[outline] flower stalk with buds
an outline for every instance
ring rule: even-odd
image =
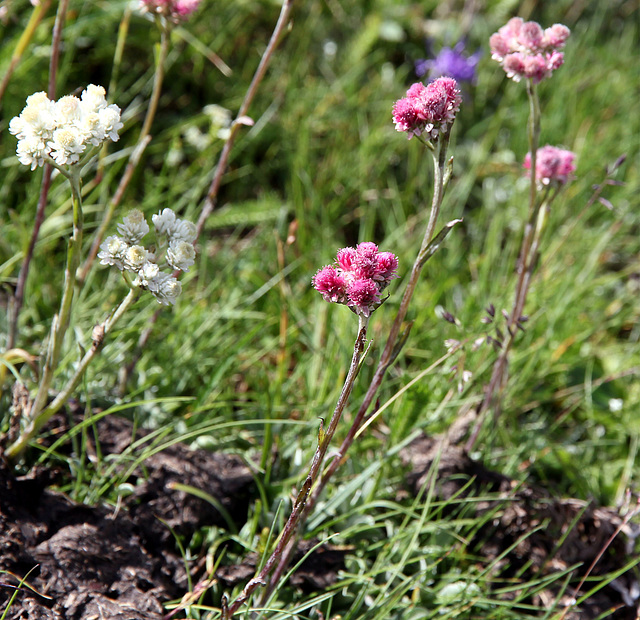
[[[528,216],[524,224],[523,238],[516,267],[517,279],[511,312],[507,314],[506,337],[492,370],[492,374],[477,411],[477,420],[465,447],[471,451],[479,434],[484,415],[493,406],[495,419],[499,411],[498,395],[506,383],[507,377],[508,357],[523,316],[534,267],[536,263],[547,211],[559,188],[566,183],[575,169],[573,153],[549,146],[538,149],[541,126],[540,103],[536,86],[541,80],[551,77],[552,73],[564,63],[564,56],[562,51],[571,32],[565,25],[557,24],[544,30],[535,22],[525,22],[520,18],[513,18],[489,39],[493,58],[501,64],[508,77],[517,82],[525,78],[529,105],[528,131],[529,151],[524,161],[524,168],[530,172]]]
[[[89,365],[102,349],[106,337],[118,321],[137,298],[140,290],[148,290],[161,305],[173,305],[183,289],[174,271],[188,271],[195,261],[195,225],[191,222],[179,219],[171,209],[167,208],[152,217],[157,239],[155,251],[151,251],[142,244],[144,238],[150,231],[150,227],[141,211],[132,210],[117,227],[118,234],[108,237],[104,242],[98,255],[102,264],[113,266],[121,272],[129,290],[126,296],[105,322],[96,326],[93,331],[91,348],[85,353],[65,386],[50,404],[36,410],[37,399],[32,407],[28,421],[16,440],[5,453],[8,458],[15,458],[27,447],[28,443],[39,430],[67,401],[79,384]],[[59,352],[64,334],[63,330],[58,330],[52,338],[53,345],[49,350]],[[69,296],[66,318],[70,309],[71,300]],[[68,264],[67,274],[75,273]],[[62,325],[59,321],[54,320],[54,325]]]
[[[60,308],[53,320],[42,376],[36,396],[31,408],[29,426],[33,426],[33,433],[37,432],[43,422],[40,414],[46,402],[54,373],[59,361],[63,340],[69,324],[76,279],[76,271],[79,265],[83,234],[83,218],[80,174],[83,165],[105,141],[118,141],[118,131],[122,128],[119,106],[107,103],[104,90],[101,86],[89,85],[79,98],[70,95],[53,102],[42,91],[27,98],[27,104],[19,116],[12,119],[9,126],[9,131],[18,138],[17,153],[20,162],[33,170],[47,162],[68,179],[71,188],[73,216],[73,230],[68,242],[65,275]],[[10,458],[17,453],[13,446],[6,452]]]
[[[322,491],[344,459],[360,428],[388,369],[397,357],[409,334],[410,327],[402,327],[422,269],[458,220],[450,222],[436,235],[435,230],[446,186],[451,172],[452,162],[446,155],[451,127],[462,99],[457,84],[452,78],[441,78],[428,86],[416,84],[410,88],[405,99],[396,102],[393,109],[393,119],[397,130],[417,137],[432,153],[434,164],[434,191],[428,224],[387,341],[371,383],[352,423],[338,450],[324,469],[323,462],[352,389],[365,348],[366,332],[371,313],[384,301],[380,295],[396,276],[397,258],[390,252],[379,252],[375,243],[361,243],[355,248],[345,248],[337,252],[336,264],[327,266],[318,271],[312,281],[314,288],[329,302],[346,305],[359,317],[358,333],[348,374],[327,430],[321,426],[318,436],[318,445],[305,480],[295,500],[292,512],[269,558],[257,576],[250,581],[231,605],[223,605],[222,619],[230,619],[259,586],[265,587],[260,602],[266,602],[286,570],[296,547],[299,530],[315,505]]]

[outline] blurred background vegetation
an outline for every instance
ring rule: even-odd
[[[174,308],[163,309],[124,392],[118,386],[118,370],[135,356],[137,338],[159,306],[150,296],[142,296],[89,372],[80,398],[98,406],[146,400],[128,412],[150,429],[166,425],[177,435],[214,422],[235,421],[235,432],[198,436],[195,445],[251,457],[278,449],[278,461],[267,463],[260,523],[268,528],[278,501],[296,484],[315,446],[318,418],[328,416],[337,398],[352,349],[357,322],[347,308],[327,305],[309,284],[316,270],[334,259],[336,248],[370,239],[400,257],[400,275],[407,274],[423,235],[432,188],[431,158],[423,146],[394,131],[390,108],[416,79],[414,63],[464,39],[467,54],[482,51],[476,83],[464,85],[465,98],[452,132],[453,173],[441,219],[464,218],[426,268],[409,316],[414,323],[409,343],[382,387],[381,405],[445,352],[444,339],[480,335],[485,306],[510,309],[520,229],[527,207],[527,184],[520,165],[527,151],[525,87],[511,82],[490,58],[488,37],[515,14],[548,26],[559,21],[571,29],[563,67],[539,87],[543,113],[541,141],[577,152],[577,175],[554,205],[527,309],[531,319],[515,346],[499,424],[485,428],[473,456],[505,474],[545,486],[551,492],[617,506],[628,488],[638,490],[640,328],[639,153],[640,120],[637,3],[631,0],[483,1],[310,0],[295,3],[291,22],[250,111],[255,126],[241,130],[215,209],[200,240],[197,266],[183,279],[184,293]],[[116,217],[135,207],[150,215],[167,206],[196,221],[224,141],[224,109],[235,115],[277,19],[280,3],[266,0],[205,1],[194,18],[174,30],[153,137]],[[411,387],[353,449],[350,461],[338,475],[335,490],[380,458],[382,468],[367,490],[342,501],[356,510],[372,498],[394,498],[403,477],[394,449],[417,429],[432,433],[446,430],[463,406],[479,398],[495,355],[484,349],[440,366]],[[46,89],[54,9],[49,9],[8,85],[0,110],[0,346],[6,329],[5,307],[30,237],[42,173],[20,166],[8,125],[31,93]],[[85,196],[87,245],[137,138],[152,84],[154,52],[159,36],[153,22],[134,11],[116,84],[108,98],[122,107],[125,127],[109,154],[104,181]],[[111,81],[117,29],[129,1],[72,1],[63,36],[57,96]],[[37,355],[59,302],[66,237],[72,225],[68,187],[58,178],[53,184],[21,315],[19,346]],[[80,346],[89,346],[91,329],[127,292],[116,271],[97,265],[79,299],[57,381],[71,374]],[[370,331],[374,343],[352,398],[353,410],[367,386],[403,287],[400,279],[392,284],[390,299],[375,313]],[[4,2],[0,73],[5,70],[32,9],[26,0]],[[613,208],[587,203],[609,164],[627,154],[616,178],[625,183],[602,192]],[[457,383],[450,370],[455,363],[473,372],[472,382],[442,406],[443,398]],[[459,327],[439,319],[442,307],[459,318]],[[225,76],[210,59],[213,52],[232,70]],[[10,400],[5,385],[0,410],[6,414]],[[157,403],[154,399],[179,397],[190,399]]]

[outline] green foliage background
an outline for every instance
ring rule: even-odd
[[[485,427],[474,455],[494,469],[561,494],[618,506],[628,488],[638,490],[640,285],[638,192],[639,188],[638,13],[634,1],[588,2],[422,2],[312,0],[295,4],[291,23],[250,111],[256,125],[241,131],[214,213],[200,242],[197,266],[184,279],[184,294],[174,308],[162,311],[124,394],[117,390],[118,369],[135,355],[137,338],[159,306],[143,295],[89,372],[80,398],[100,407],[143,401],[127,412],[149,428],[165,427],[176,437],[194,430],[196,445],[237,452],[262,464],[255,477],[262,491],[243,534],[248,549],[302,476],[315,445],[318,418],[330,415],[346,371],[358,322],[346,308],[327,306],[309,284],[315,270],[333,260],[337,248],[369,239],[398,254],[403,276],[413,261],[426,223],[432,183],[430,157],[421,145],[394,131],[390,108],[413,81],[413,60],[425,57],[425,38],[436,50],[465,36],[468,53],[482,49],[477,85],[469,86],[453,132],[454,175],[445,199],[442,221],[464,218],[426,269],[408,318],[415,322],[407,348],[383,385],[381,405],[445,352],[444,339],[479,335],[485,306],[509,309],[527,190],[520,164],[527,150],[525,86],[508,81],[488,50],[488,37],[516,13],[547,26],[560,21],[571,28],[564,66],[540,88],[543,115],[541,141],[577,152],[577,176],[554,205],[527,309],[530,319],[514,350],[499,424]],[[416,557],[429,564],[430,548],[447,548],[459,524],[435,516],[419,501],[402,509],[430,516],[415,527],[436,521],[443,530],[412,535],[393,501],[403,482],[396,449],[417,430],[433,433],[447,429],[462,407],[480,395],[495,355],[484,349],[456,362],[474,373],[470,385],[443,402],[452,387],[451,361],[427,375],[396,400],[355,448],[309,528],[309,534],[329,535],[357,546],[343,592],[317,608],[350,610],[343,617],[428,617],[437,606],[437,588],[472,569],[461,556],[441,574],[435,568],[412,595],[408,586],[376,607],[362,594],[366,578],[410,544]],[[168,206],[187,219],[197,219],[223,143],[203,108],[212,103],[236,113],[277,19],[279,4],[264,0],[205,2],[195,18],[175,30],[152,140],[116,217],[135,207],[149,215]],[[42,175],[19,165],[8,126],[30,93],[46,89],[53,11],[48,11],[0,103],[0,303],[5,306],[29,240]],[[154,48],[160,38],[153,23],[134,12],[112,101],[124,109],[122,139],[111,148],[104,182],[85,196],[87,245],[136,139],[151,88]],[[59,301],[71,207],[65,183],[54,181],[21,316],[19,347],[38,354]],[[127,1],[70,2],[58,82],[59,96],[112,79],[113,46]],[[58,379],[61,385],[79,356],[78,345],[89,346],[91,329],[127,292],[117,273],[98,265],[79,298]],[[370,377],[404,284],[398,279],[371,323],[373,344],[344,421],[345,430]],[[27,1],[14,0],[1,27],[0,72],[6,68],[32,9]],[[613,207],[586,204],[608,165],[626,155],[616,178],[624,183],[603,191]],[[114,501],[118,489],[96,486],[76,490],[80,499]],[[233,71],[225,77],[207,57],[215,52]],[[376,551],[384,527],[392,532],[392,547]],[[458,328],[437,317],[443,307],[460,319]],[[10,395],[4,385],[0,411],[7,415]],[[0,348],[6,328],[5,313],[0,310]],[[216,425],[232,422],[232,432],[215,432]],[[274,464],[267,457],[275,445],[279,456]],[[95,467],[79,460],[71,469]],[[386,592],[374,578],[373,592]]]

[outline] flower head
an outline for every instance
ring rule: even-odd
[[[108,139],[114,141],[119,140],[118,131],[124,126],[120,121],[120,109],[114,104],[109,105],[104,97],[105,91],[101,86],[89,85],[80,98],[70,95],[62,97],[56,102],[49,100],[45,92],[35,93],[27,98],[26,105],[19,116],[10,120],[9,131],[18,138],[17,154],[21,163],[28,165],[33,169],[44,164],[47,159],[61,166],[76,164],[89,145],[99,146]]]
[[[115,266],[120,270],[124,269],[125,254],[129,246],[122,238],[116,235],[109,236],[101,245],[99,250],[101,250],[98,254],[101,264]]]
[[[134,245],[140,242],[145,235],[150,231],[149,226],[142,212],[137,209],[129,211],[128,215],[123,218],[123,223],[117,225],[117,231],[124,239],[129,244]]]
[[[150,230],[149,225],[143,213],[138,210],[132,210],[117,227],[118,235],[112,235],[101,244],[98,256],[102,264],[114,266],[121,271],[126,271],[133,275],[128,280],[132,286],[148,290],[161,305],[174,304],[182,289],[181,284],[172,273],[168,273],[162,269],[187,271],[195,262],[195,226],[190,222],[176,218],[175,213],[169,208],[152,217],[160,246],[165,247],[168,241],[166,252],[152,252],[141,244],[143,238]]]
[[[391,280],[397,277],[396,272],[398,264],[397,258],[391,252],[379,252],[376,244],[369,242],[360,243],[356,248],[349,247],[338,250],[335,265],[325,266],[317,272],[312,281],[314,288],[321,293],[326,301],[347,305],[356,313],[366,317],[382,303],[381,293],[389,284]]]
[[[556,24],[544,30],[536,21],[525,22],[520,18],[513,18],[490,37],[490,43],[492,58],[501,64],[508,77],[517,82],[523,77],[531,79],[535,84],[551,76],[554,70],[560,67],[564,61],[562,50],[570,34],[569,28],[561,24]]]
[[[574,161],[576,156],[573,152],[548,145],[537,150],[536,155],[536,165],[535,178],[542,185],[565,185],[576,168]],[[523,167],[530,172],[531,168],[531,154],[527,153],[524,160]]]
[[[188,271],[195,261],[195,250],[192,243],[181,240],[172,240],[170,243],[166,253],[166,257],[168,264],[177,269],[184,271]]]
[[[156,229],[157,234],[162,235],[166,235],[170,241],[185,241],[192,244],[195,241],[197,234],[196,226],[191,222],[177,218],[174,212],[169,208],[165,208],[159,213],[152,216],[152,220]]]
[[[140,7],[142,11],[160,15],[167,18],[176,23],[189,17],[199,6],[201,0],[140,0]]]
[[[475,83],[476,79],[476,68],[483,52],[478,51],[470,56],[464,55],[464,49],[465,45],[464,41],[459,41],[453,48],[449,47],[443,47],[437,55],[432,59],[420,59],[415,61],[415,71],[417,76],[421,78],[426,75],[432,80],[442,76],[449,76],[455,79],[459,83],[467,82],[470,83]]]
[[[425,86],[420,82],[412,85],[407,92],[406,97],[397,101],[393,108],[393,119],[395,123],[396,130],[406,132],[409,139],[414,135],[419,136],[425,133],[428,140],[437,140],[440,133],[446,133],[454,121],[461,102],[461,94],[455,79],[448,77],[441,77]]]

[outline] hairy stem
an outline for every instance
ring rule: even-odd
[[[446,156],[449,137],[447,132],[438,142],[435,149],[429,145],[433,157],[434,169],[434,189],[429,219],[419,252],[416,258],[397,313],[393,323],[384,349],[370,385],[349,430],[338,451],[320,477],[305,505],[298,525],[303,523],[311,512],[324,488],[340,465],[344,462],[348,450],[365,420],[365,416],[378,391],[387,370],[396,358],[408,335],[409,328],[401,329],[423,267],[433,253],[432,243],[437,222],[451,165]],[[267,591],[272,591],[289,564],[296,547],[296,540],[292,537],[282,554]]]
[[[364,352],[368,322],[368,317],[359,316],[358,334],[355,343],[350,367],[339,398],[326,431],[321,424],[318,436],[318,444],[306,477],[294,503],[293,509],[281,533],[275,548],[271,555],[257,576],[248,582],[243,591],[233,603],[229,605],[222,617],[226,620],[247,600],[258,586],[265,585],[271,572],[296,533],[312,488],[317,479],[323,464],[324,458],[332,440],[353,387],[358,373],[360,361]]]
[[[227,168],[231,151],[234,144],[237,133],[241,127],[243,118],[247,116],[251,104],[271,60],[288,20],[293,4],[293,0],[284,0],[279,17],[269,42],[264,52],[235,119],[232,124],[230,134],[226,141],[215,169],[215,174],[211,184],[196,226],[198,238],[203,230],[206,220],[215,208],[218,194],[222,180]]]
[[[45,421],[40,414],[47,400],[51,383],[59,361],[65,334],[69,325],[76,280],[76,271],[78,267],[82,248],[83,226],[83,218],[81,192],[80,165],[70,167],[68,178],[71,186],[73,209],[73,231],[67,246],[67,257],[62,297],[59,311],[53,318],[49,342],[42,375],[37,394],[31,408],[29,416],[30,421],[28,437],[23,441],[24,431],[20,439],[5,451],[7,458],[12,459],[18,456],[26,446],[26,441],[36,433]]]
[[[95,328],[91,348],[86,352],[78,365],[74,374],[63,389],[50,404],[39,413],[36,417],[31,419],[16,441],[6,452],[7,458],[13,458],[21,453],[27,446],[29,441],[38,431],[67,401],[82,379],[89,365],[102,349],[105,338],[114,326],[137,297],[139,290],[132,288],[118,307],[106,321]]]
[[[529,203],[528,216],[525,226],[517,266],[517,278],[512,309],[507,320],[507,334],[498,357],[494,364],[490,380],[478,409],[477,421],[465,446],[467,451],[472,450],[478,437],[486,412],[494,406],[494,419],[497,419],[499,408],[499,395],[507,380],[508,374],[508,359],[517,331],[516,327],[522,316],[530,285],[537,245],[533,247],[541,204],[538,200],[536,173],[537,150],[540,132],[540,105],[536,87],[532,80],[527,79],[527,91],[529,103],[528,134],[530,159],[531,163],[530,172]]]

